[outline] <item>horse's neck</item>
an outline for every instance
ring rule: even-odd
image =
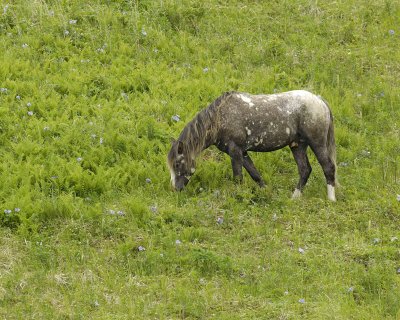
[[[196,157],[204,150],[211,146],[212,145],[216,143],[215,138],[212,133],[211,130],[207,129],[207,131],[205,137],[199,141],[196,142],[196,146],[193,151],[195,152],[193,154],[195,158]]]
[[[194,146],[193,155],[196,157],[204,150],[216,143],[216,131],[215,114],[207,114],[207,113],[200,116],[208,117],[207,121],[203,121],[203,126],[201,130],[204,130],[203,134],[199,134],[195,136],[190,137],[196,141],[191,141],[191,145]],[[210,112],[209,110],[205,110],[202,112]],[[195,123],[192,125],[196,125]]]
[[[210,111],[212,112],[209,116],[211,120],[212,121],[207,122],[206,128],[205,129],[206,131],[202,146],[200,152],[215,144],[216,143],[216,139],[217,127],[216,129],[217,120],[216,118],[217,114],[215,110]]]
[[[204,145],[202,147],[201,151],[202,151],[206,149],[212,145],[214,145],[216,143],[216,139],[215,139],[214,135],[210,134],[212,133],[210,131],[206,136],[205,140],[204,141]]]

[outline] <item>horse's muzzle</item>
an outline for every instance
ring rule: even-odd
[[[188,183],[189,181],[190,180],[185,177],[180,177],[176,179],[175,184],[175,190],[177,191],[181,191]]]

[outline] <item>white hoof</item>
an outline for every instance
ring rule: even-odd
[[[335,202],[336,200],[335,191],[335,187],[331,185],[329,185],[328,183],[327,188],[328,199]]]
[[[300,198],[302,194],[300,190],[296,188],[292,195],[292,199],[296,199]]]

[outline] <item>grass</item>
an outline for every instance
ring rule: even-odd
[[[393,1],[245,1],[188,0],[146,1],[33,1],[20,0],[1,3],[0,10],[0,158],[0,317],[7,319],[400,319],[400,215],[399,122],[400,114],[399,23],[400,5]],[[340,187],[337,204],[327,202],[322,171],[312,155],[311,160],[314,170],[301,201],[290,201],[290,194],[297,180],[297,169],[288,149],[252,157],[269,186],[260,191],[246,174],[244,183],[238,187],[231,180],[230,160],[212,147],[200,156],[196,173],[184,193],[175,193],[170,190],[166,157],[171,141],[192,117],[224,91],[235,90],[259,93],[279,92],[293,89],[307,89],[323,96],[330,103],[335,119]],[[171,120],[178,113],[180,121]]]

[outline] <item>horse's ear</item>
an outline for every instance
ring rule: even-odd
[[[177,148],[178,154],[183,154],[183,142],[179,140],[178,143],[178,150]]]

